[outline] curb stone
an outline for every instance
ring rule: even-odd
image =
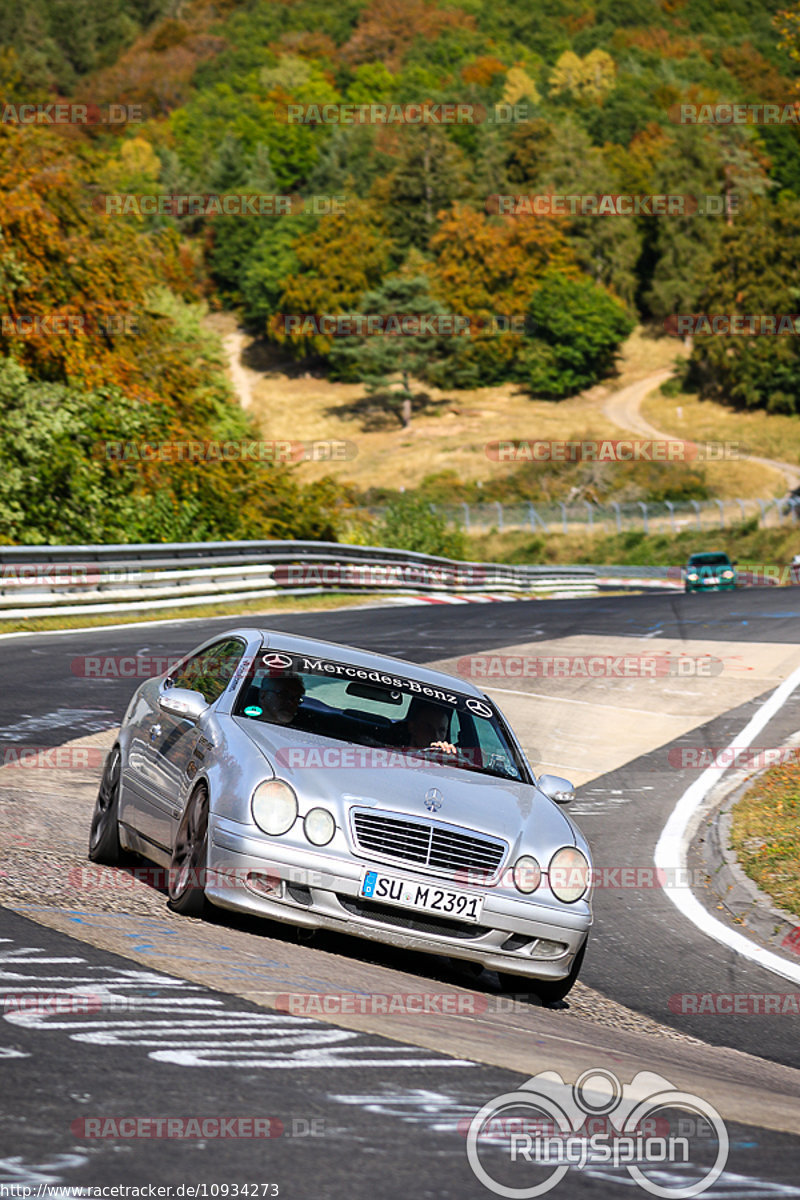
[[[796,963],[800,950],[800,917],[783,909],[746,874],[731,846],[731,830],[734,808],[753,784],[768,768],[748,773],[740,771],[731,778],[716,785],[709,794],[710,806],[706,806],[701,822],[691,838],[688,857],[690,865],[700,868],[704,875],[704,896],[698,896],[707,906],[720,904],[740,931],[788,960]],[[800,746],[800,731],[783,744],[788,747]],[[783,945],[789,934],[798,939],[795,951]]]

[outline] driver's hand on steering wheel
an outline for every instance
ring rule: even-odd
[[[455,755],[458,754],[458,750],[454,744],[444,741],[435,741],[430,743],[427,749],[437,749],[447,754]]]

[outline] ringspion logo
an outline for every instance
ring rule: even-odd
[[[570,1086],[556,1071],[543,1071],[514,1090],[491,1099],[473,1117],[467,1135],[467,1157],[474,1175],[490,1192],[503,1197],[535,1197],[553,1189],[571,1169],[627,1170],[634,1182],[651,1194],[669,1200],[687,1200],[708,1189],[722,1174],[730,1151],[727,1130],[718,1112],[707,1101],[691,1093],[681,1092],[664,1077],[649,1071],[639,1072],[629,1084],[622,1084],[614,1073],[603,1068],[585,1070]],[[596,1118],[606,1118],[608,1123],[597,1129]]]

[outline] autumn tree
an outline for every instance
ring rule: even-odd
[[[573,255],[565,238],[563,223],[559,218],[509,215],[490,216],[458,204],[442,216],[430,246],[435,258],[429,272],[433,293],[453,312],[470,317],[483,328],[463,347],[452,382],[473,386],[515,377],[517,360],[525,341],[524,331],[517,331],[527,312],[532,293],[548,268],[577,274]]]
[[[425,250],[436,225],[436,213],[469,194],[469,166],[465,154],[435,125],[394,130],[384,140],[384,147],[390,150],[394,165],[389,174],[377,180],[371,190],[371,200],[383,210],[394,240],[401,247],[413,246]]]
[[[299,267],[284,279],[281,305],[283,314],[334,314],[356,311],[360,297],[379,283],[389,267],[393,246],[383,222],[369,203],[351,200],[345,208],[323,216],[315,230],[294,239],[292,249]],[[330,339],[317,334],[293,336],[287,333],[281,321],[275,319],[270,326],[271,335],[279,342],[291,344],[301,353],[327,353],[331,345]]]

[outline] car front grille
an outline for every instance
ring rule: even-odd
[[[373,811],[356,810],[353,814],[353,828],[357,845],[361,851],[399,862],[427,867],[452,874],[474,872],[482,879],[487,879],[494,875],[502,861],[506,848],[504,842],[455,828]]]

